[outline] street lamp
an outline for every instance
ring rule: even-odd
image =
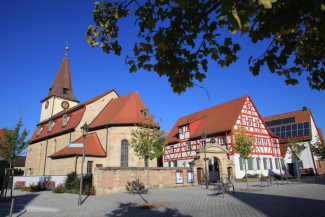
[[[204,146],[204,154],[205,170],[205,175],[206,189],[208,189],[208,181],[207,170],[207,166],[206,159],[207,161],[206,154],[206,141],[205,141],[207,137],[208,136],[204,133],[202,133],[201,137],[203,148]]]
[[[89,131],[89,124],[88,126],[86,122],[85,123],[81,128],[82,133],[83,137],[83,153],[82,158],[81,169],[80,186],[79,193],[78,206],[80,206],[81,205],[82,193],[83,174],[83,166],[85,158],[85,139]]]

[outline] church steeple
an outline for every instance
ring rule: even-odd
[[[67,55],[68,47],[66,47],[66,55],[64,58],[60,68],[49,92],[47,97],[44,100],[52,96],[56,96],[79,103],[79,101],[75,96],[73,92],[70,67],[69,62]]]
[[[41,101],[43,105],[41,115],[41,121],[51,117],[52,116],[61,111],[75,105],[79,103],[79,100],[75,96],[73,92],[72,82],[69,61],[67,55],[68,49],[68,45],[65,49],[66,49],[66,54],[63,60],[60,68],[52,85],[48,94],[45,99]]]

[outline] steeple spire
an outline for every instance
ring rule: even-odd
[[[73,92],[70,67],[69,62],[67,55],[68,50],[68,46],[66,46],[65,51],[66,49],[66,53],[60,68],[47,96],[43,101],[47,99],[52,96],[57,96],[61,98],[73,101],[79,103],[79,101],[75,96]]]

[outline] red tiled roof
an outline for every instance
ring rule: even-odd
[[[61,116],[65,115],[63,114],[68,114],[81,108],[86,106],[87,105],[92,103],[106,95],[112,92],[114,92],[119,96],[115,89],[112,89],[104,93],[90,99],[86,101],[68,109],[62,111],[54,115],[50,118],[45,120],[44,121],[39,123],[38,125],[41,125],[49,121],[50,120],[54,120]]]
[[[129,124],[144,123],[147,121],[143,117],[141,111],[146,109],[145,105],[137,92],[133,92],[124,96],[111,100],[99,114],[90,125],[90,128],[95,128],[108,125],[117,124]]]
[[[54,127],[53,127],[52,131],[48,132],[49,128],[49,121],[46,121],[48,122],[41,124],[44,126],[39,136],[37,136],[37,128],[35,131],[30,141],[32,143],[31,144],[43,139],[47,137],[53,136],[66,131],[74,130],[76,126],[80,123],[82,117],[85,111],[85,107],[82,108],[71,113],[64,112],[71,115],[70,120],[69,118],[68,124],[64,127],[62,127],[63,117],[63,116],[60,117],[56,119],[50,119],[55,121]]]
[[[230,131],[235,124],[247,98],[251,96],[247,95],[237,99],[215,106],[195,113],[184,117],[179,118],[178,120],[168,135],[167,138],[168,143],[178,142],[177,134],[178,136],[178,127],[184,125],[195,122],[196,121],[201,120],[201,121],[195,131],[191,133],[191,138],[195,138],[201,136],[203,132],[209,135],[210,134],[218,133],[228,131]]]
[[[71,100],[77,102],[79,102],[77,98],[75,96],[73,92],[72,84],[70,67],[68,58],[66,55],[63,60],[60,68],[49,92],[48,95],[43,101],[47,99],[52,96],[58,96],[65,99]]]
[[[324,139],[321,128],[318,128],[318,132],[321,139],[324,140]]]
[[[96,133],[92,133],[87,135],[85,141],[85,156],[104,157],[106,157],[106,153],[103,148],[100,142]],[[67,146],[55,153],[48,157],[54,158],[58,158],[76,156],[78,155],[81,156],[83,152],[83,148],[81,147],[71,147]],[[75,143],[83,143],[83,136],[72,142]]]

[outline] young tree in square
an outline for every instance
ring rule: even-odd
[[[22,120],[22,115],[21,115],[17,124],[15,125],[13,130],[9,130],[6,128],[2,129],[4,134],[2,139],[0,136],[0,157],[4,160],[8,162],[11,168],[13,163],[18,157],[23,150],[27,148],[28,144],[25,140],[29,132],[29,130],[24,129],[21,133],[21,128],[23,127]],[[3,191],[4,193],[5,183],[4,181],[1,187],[1,198],[4,196]],[[12,177],[14,172],[15,171],[12,171]],[[12,180],[11,185],[13,185],[13,181]],[[12,190],[11,192],[11,199],[12,197]],[[11,186],[11,189],[13,189],[13,186]]]
[[[148,203],[151,204],[150,180],[150,160],[156,159],[163,155],[164,153],[163,149],[167,143],[166,138],[166,133],[164,130],[160,130],[160,125],[161,121],[154,121],[154,115],[150,114],[144,123],[140,123],[136,129],[131,131],[132,137],[130,145],[133,149],[138,157],[142,158],[146,161],[147,173],[148,197]]]
[[[24,142],[29,132],[29,130],[25,129],[21,132],[21,128],[23,127],[22,120],[22,115],[19,119],[18,123],[15,125],[13,130],[9,130],[6,128],[3,129],[4,134],[4,138],[0,138],[0,157],[4,160],[5,160],[10,164],[10,168],[11,168],[13,163],[18,157],[23,150],[27,148],[28,144],[28,142]]]
[[[284,146],[284,149],[287,153],[292,155],[293,159],[296,163],[296,169],[298,181],[300,184],[299,167],[299,163],[301,154],[305,149],[306,148],[304,144],[301,144],[296,141],[291,141],[293,142],[290,142]]]
[[[319,157],[320,160],[325,160],[325,143],[323,139],[319,140],[321,141],[315,143],[311,145],[311,149],[312,149],[314,155],[318,157]]]
[[[249,189],[247,171],[247,160],[251,158],[250,152],[251,153],[254,149],[255,138],[251,135],[246,134],[245,128],[243,126],[239,126],[238,129],[238,131],[234,133],[235,140],[234,143],[234,150],[240,154],[240,157],[244,159],[245,176],[246,178],[247,189]]]

